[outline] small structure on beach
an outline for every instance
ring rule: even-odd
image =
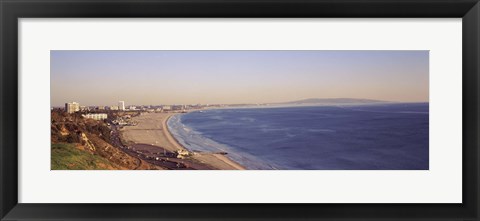
[[[180,150],[176,151],[177,155],[177,158],[181,159],[185,159],[187,157],[191,155],[191,153],[187,150],[181,149],[183,150]]]

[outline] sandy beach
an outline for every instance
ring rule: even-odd
[[[168,130],[167,121],[171,116],[178,113],[146,113],[133,118],[133,120],[139,123],[135,126],[126,126],[120,130],[121,137],[127,142],[137,144],[146,144],[159,147],[172,152],[184,149],[186,149],[175,140]],[[191,156],[192,160],[206,165],[211,168],[222,170],[241,170],[246,168],[228,158],[227,156],[220,154],[201,152],[203,153],[197,153]]]

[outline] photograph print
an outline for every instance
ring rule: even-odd
[[[51,50],[50,54],[51,158],[51,170],[429,170],[429,51],[389,50],[200,50],[189,51],[179,50],[113,50]]]

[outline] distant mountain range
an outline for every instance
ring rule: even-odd
[[[368,99],[364,99],[344,98],[309,98],[311,99],[306,99],[294,101],[284,102],[280,103],[276,103],[274,104],[288,105],[292,105],[311,104],[358,104],[379,103],[385,103],[389,101],[376,100]]]

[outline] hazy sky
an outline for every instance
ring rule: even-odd
[[[67,102],[76,101],[83,105],[116,105],[119,100],[124,100],[126,105],[155,104],[186,104],[243,103],[261,103],[289,101],[308,98],[360,98],[409,102],[428,101],[429,81],[429,51],[51,51],[51,98],[52,106],[61,106]]]

